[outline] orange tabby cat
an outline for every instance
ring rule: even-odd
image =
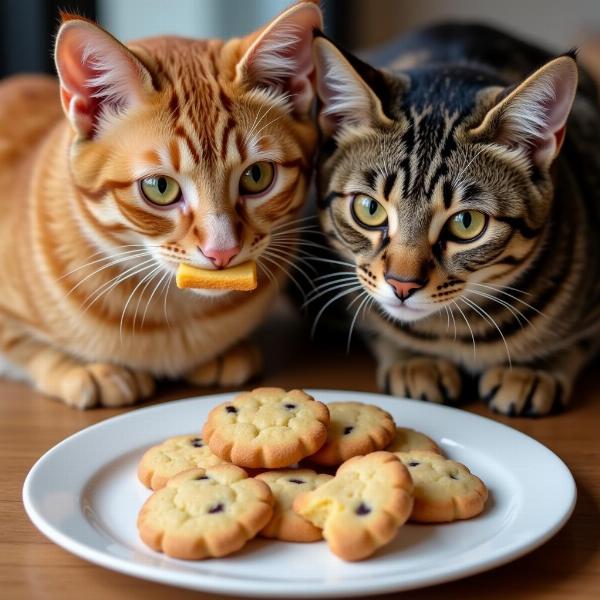
[[[152,393],[156,376],[187,377],[199,384],[239,384],[256,372],[260,363],[256,351],[243,341],[267,313],[283,273],[277,253],[290,251],[283,244],[304,201],[316,135],[309,115],[313,97],[312,34],[321,24],[321,12],[313,2],[299,2],[257,33],[241,39],[200,41],[173,37],[147,39],[125,46],[95,24],[77,17],[65,16],[56,41],[55,55],[60,85],[42,76],[15,77],[0,84],[0,182],[4,191],[0,220],[0,355],[11,376],[24,376],[43,392],[78,408],[127,405]],[[262,272],[255,292],[218,292],[179,290],[174,287],[174,274],[180,261],[206,268],[220,268],[256,259]]]

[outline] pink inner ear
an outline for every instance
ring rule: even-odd
[[[128,50],[108,34],[98,27],[90,23],[81,21],[70,21],[61,27],[57,38],[55,58],[61,85],[61,98],[64,109],[76,130],[84,137],[93,136],[103,109],[119,109],[130,104],[139,96],[145,74]]]
[[[322,27],[320,12],[316,5],[306,4],[292,8],[273,23],[249,51],[243,61],[252,82],[281,89],[290,94],[290,100],[297,112],[302,114],[308,112],[313,96],[311,76],[313,72],[312,49],[313,31]]]
[[[564,140],[565,135],[566,131],[566,126],[564,126],[555,132],[555,140],[556,150],[560,149]]]

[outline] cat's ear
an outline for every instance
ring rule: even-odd
[[[314,96],[313,86],[314,68],[311,49],[314,31],[323,28],[322,14],[317,4],[308,1],[296,4],[284,12],[259,33],[236,66],[236,81],[251,88],[257,87],[271,89],[277,92],[289,94],[289,100],[297,114],[305,115],[309,113]]]
[[[81,138],[92,138],[102,114],[120,112],[142,102],[143,97],[152,89],[152,76],[146,68],[132,52],[107,32],[92,22],[79,18],[63,17],[64,18],[55,42],[55,61],[60,83],[60,90],[62,106],[73,127]]]
[[[380,97],[375,90],[382,94],[387,94],[387,88],[380,72],[354,57],[347,57],[330,41],[323,37],[316,37],[313,46],[317,79],[317,93],[322,105],[319,114],[319,124],[324,137],[330,137],[345,127],[360,126],[374,127],[380,125],[387,125],[393,121],[385,114]]]
[[[515,148],[522,148],[528,152],[537,166],[548,167],[556,157],[564,139],[566,123],[575,97],[578,81],[578,73],[575,58],[571,55],[564,55],[550,61],[535,72],[522,83],[500,100],[486,115],[482,123],[469,133],[476,139],[491,141]]]

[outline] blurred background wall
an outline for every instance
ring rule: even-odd
[[[58,22],[58,8],[95,19],[121,39],[126,40],[163,33],[169,33],[196,37],[241,35],[258,27],[290,4],[292,0],[61,0],[0,0],[0,76],[23,71],[52,71],[51,55],[52,41]],[[503,27],[558,52],[581,42],[585,35],[600,32],[600,0],[421,0],[323,0],[323,4],[328,32],[341,43],[353,49],[382,42],[409,29],[432,22],[449,19],[485,22]]]

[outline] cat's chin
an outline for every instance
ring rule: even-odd
[[[385,313],[395,320],[406,322],[413,322],[422,319],[435,312],[435,310],[415,307],[404,304],[394,304],[380,301],[379,304]]]
[[[186,290],[198,296],[206,298],[215,299],[223,298],[231,294],[233,292],[230,290],[219,290],[205,289],[191,288]]]

